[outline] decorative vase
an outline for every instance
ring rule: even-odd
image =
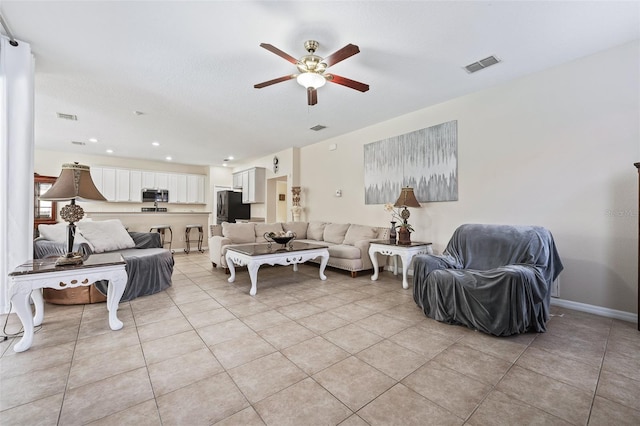
[[[404,227],[400,227],[398,233],[398,244],[410,244],[411,242],[410,236],[410,232],[408,229]]]
[[[396,231],[396,223],[395,221],[391,221],[391,225],[390,229],[389,238],[391,241],[396,241],[397,236]]]

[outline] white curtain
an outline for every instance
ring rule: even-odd
[[[32,258],[33,236],[33,197],[34,187],[33,183],[34,163],[34,61],[29,44],[19,41],[17,46],[12,46],[6,37],[0,35],[0,313],[9,313],[10,303],[8,296],[8,274],[17,266]]]

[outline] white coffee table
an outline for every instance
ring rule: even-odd
[[[402,270],[403,278],[402,283],[404,290],[409,288],[407,277],[408,271],[412,260],[415,255],[422,254],[432,254],[432,243],[426,242],[412,242],[409,244],[399,244],[395,241],[387,240],[375,240],[370,243],[369,254],[373,267],[374,272],[371,278],[374,281],[378,279],[378,265],[376,253],[393,256],[394,266],[394,275],[398,275],[397,256],[401,257],[402,263]]]
[[[293,270],[298,271],[297,265],[321,256],[321,261],[319,275],[321,280],[327,280],[324,273],[329,257],[329,253],[326,246],[316,244],[294,241],[285,246],[278,244],[254,244],[229,246],[225,255],[226,262],[230,272],[229,283],[235,282],[235,265],[240,266],[247,266],[252,286],[249,294],[253,296],[257,294],[257,273],[260,266],[265,264],[274,265],[293,265]]]

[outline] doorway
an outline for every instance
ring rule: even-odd
[[[267,183],[267,211],[266,220],[268,223],[279,222],[286,222],[288,219],[288,211],[289,199],[290,197],[288,193],[288,181],[286,176],[282,176],[275,178],[269,179]]]

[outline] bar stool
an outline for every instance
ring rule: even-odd
[[[202,249],[203,237],[203,226],[198,224],[190,224],[186,225],[185,232],[185,239],[186,247],[183,251],[188,254],[190,251],[190,242],[195,240],[190,240],[189,235],[192,228],[198,228],[197,250],[202,253],[205,251]]]
[[[155,225],[150,228],[149,232],[153,232],[156,231],[160,234],[161,242],[162,247],[164,248],[165,244],[169,244],[169,250],[171,250],[172,236],[172,230],[170,225]],[[165,231],[168,230],[169,232],[169,241],[165,240]]]

